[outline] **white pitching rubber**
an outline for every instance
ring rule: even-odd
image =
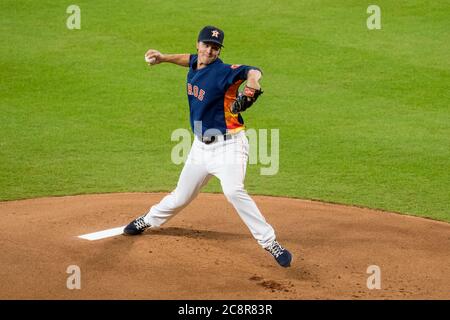
[[[120,227],[114,228],[96,232],[82,235],[78,236],[78,238],[80,238],[92,241],[111,237],[123,234],[123,231],[126,226],[122,226]]]

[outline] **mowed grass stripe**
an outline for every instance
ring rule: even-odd
[[[377,2],[382,10],[382,31],[368,31],[365,25],[367,4],[356,1],[261,1],[252,5],[252,10],[236,10],[239,2],[190,1],[181,3],[135,1],[128,3],[117,1],[78,1],[82,16],[82,29],[73,31],[65,29],[66,5],[50,2],[3,1],[1,5],[1,42],[0,159],[0,200],[7,200],[42,196],[102,192],[141,191],[169,191],[175,186],[181,167],[171,163],[170,152],[175,143],[170,141],[172,130],[189,127],[185,85],[186,70],[168,64],[147,69],[142,54],[151,46],[166,52],[194,52],[197,32],[205,24],[217,24],[226,31],[225,46],[222,56],[225,62],[258,65],[264,70],[263,86],[266,92],[255,106],[243,115],[250,129],[280,129],[280,170],[276,176],[260,176],[261,165],[249,165],[246,187],[253,194],[284,195],[365,206],[425,216],[450,221],[449,199],[450,179],[450,121],[448,85],[450,78],[447,7],[445,0],[426,4],[421,1]],[[220,185],[215,180],[204,190],[220,193]]]

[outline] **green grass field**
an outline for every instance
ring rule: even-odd
[[[450,26],[448,1],[377,1],[382,13],[382,30],[368,30],[366,25],[368,1],[278,1],[264,0],[250,3],[239,1],[78,1],[72,2],[3,0],[0,4],[0,173],[0,200],[101,192],[168,191],[175,187],[181,167],[171,163],[170,152],[175,143],[170,141],[172,130],[189,127],[185,83],[186,69],[169,64],[148,69],[142,57],[150,47],[168,53],[194,53],[197,32],[205,25],[214,24],[225,30],[225,48],[220,57],[226,62],[260,66],[264,70],[263,87],[265,93],[254,107],[243,115],[249,129],[280,129],[280,169],[276,176],[259,175],[260,165],[249,165],[246,186],[251,194],[279,195],[365,206],[450,221]],[[68,30],[66,7],[76,3],[81,9],[81,30]],[[204,190],[220,193],[220,185],[215,180]]]

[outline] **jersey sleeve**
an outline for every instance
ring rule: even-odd
[[[192,70],[193,68],[193,66],[196,62],[197,64],[198,55],[196,54],[191,54],[189,60],[189,66]]]
[[[247,78],[248,72],[253,69],[261,71],[259,68],[253,66],[241,65],[226,65],[227,70],[224,75],[223,83],[225,87],[228,87],[238,82],[242,82],[248,79]]]

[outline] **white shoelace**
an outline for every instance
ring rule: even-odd
[[[285,249],[276,241],[274,241],[266,250],[270,252],[271,254],[277,258],[282,254]]]
[[[150,226],[149,224],[145,222],[144,217],[144,216],[140,217],[134,222],[134,224],[138,230],[140,230],[146,228]]]

